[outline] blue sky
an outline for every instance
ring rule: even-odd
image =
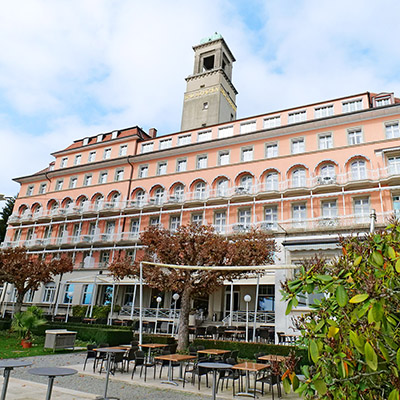
[[[74,140],[85,136],[136,125],[145,128],[156,127],[161,135],[179,130],[185,84],[184,78],[192,72],[193,58],[192,45],[199,43],[200,39],[217,31],[223,35],[237,60],[233,72],[233,80],[238,92],[238,118],[366,91],[378,92],[391,91],[400,97],[400,48],[397,44],[400,3],[396,0],[381,1],[361,0],[328,2],[317,0],[301,1],[269,0],[265,1],[207,0],[192,2],[181,0],[162,1],[114,0],[23,0],[3,3],[0,18],[0,141],[4,150],[0,162],[0,193],[10,195],[18,193],[18,185],[10,180],[14,177],[30,174],[45,167],[52,159],[50,153],[67,146]]]

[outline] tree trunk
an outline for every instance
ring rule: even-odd
[[[17,292],[17,298],[15,304],[14,313],[17,313],[21,312],[23,301],[25,294],[26,293]]]
[[[189,317],[191,306],[190,306],[192,290],[186,288],[182,293],[180,314],[178,336],[178,344],[177,351],[184,351],[188,347],[189,341],[189,331],[188,327],[189,323]]]

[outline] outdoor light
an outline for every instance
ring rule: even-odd
[[[158,333],[157,332],[157,328],[158,318],[160,304],[162,301],[162,299],[159,295],[156,299],[157,305],[156,314],[154,330],[154,334]]]
[[[161,303],[162,299],[161,297],[157,297],[156,299],[157,303]]]
[[[244,300],[246,303],[246,342],[248,342],[248,333],[249,311],[249,303],[251,300],[251,296],[247,294],[247,295],[244,296]]]
[[[175,334],[175,325],[176,313],[177,301],[178,301],[180,297],[178,293],[176,293],[172,295],[174,301],[174,314],[172,330],[172,334]]]
[[[173,295],[173,300],[174,298],[175,302],[179,300],[180,297],[178,293],[176,293]]]

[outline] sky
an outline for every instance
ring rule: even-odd
[[[307,0],[204,0],[195,2],[184,0],[58,0],[20,0],[3,2],[0,17],[0,141],[2,152],[0,159],[0,193],[9,196],[17,194],[20,187],[12,178],[31,174],[46,167],[53,159],[50,153],[65,148],[76,139],[137,125],[146,130],[155,126],[160,135],[179,131],[186,77],[192,73],[194,61],[192,47],[215,32],[222,34],[236,59],[233,69],[233,82],[239,93],[237,97],[238,118],[245,117],[363,92],[393,92],[400,98],[400,47],[398,43],[398,23],[400,4],[399,0],[337,0],[333,1]]]

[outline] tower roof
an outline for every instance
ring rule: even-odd
[[[204,44],[208,42],[214,41],[219,39],[223,39],[222,35],[217,32],[216,31],[213,35],[203,38],[200,40],[200,44]]]

